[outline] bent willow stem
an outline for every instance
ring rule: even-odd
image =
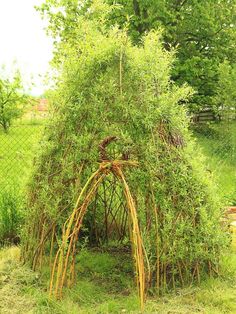
[[[147,255],[144,251],[144,247],[141,234],[139,227],[135,203],[121,167],[126,166],[137,166],[137,162],[133,161],[116,160],[114,161],[103,161],[97,171],[93,173],[84,186],[80,193],[72,212],[64,224],[63,232],[61,242],[55,257],[52,269],[50,283],[50,295],[53,295],[57,298],[61,298],[63,287],[66,282],[66,278],[74,278],[74,264],[76,251],[75,247],[83,220],[89,205],[95,197],[98,188],[109,174],[112,174],[118,178],[122,184],[131,223],[131,235],[130,239],[132,244],[136,271],[137,283],[139,294],[141,308],[143,311],[145,299],[145,270],[144,255],[147,259]]]

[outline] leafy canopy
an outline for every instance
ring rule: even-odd
[[[236,75],[236,64],[231,65],[228,60],[219,65],[219,80],[217,86],[215,100],[216,104],[218,108],[222,108],[223,107],[228,110],[236,108],[236,91],[235,87]]]
[[[177,58],[171,73],[172,78],[180,85],[186,82],[195,89],[196,92],[189,105],[191,111],[197,110],[214,105],[214,99],[218,78],[218,66],[226,57],[232,65],[236,60],[235,48],[236,36],[235,26],[236,20],[236,0],[208,0],[204,1],[194,0],[118,0],[114,2],[113,0],[107,0],[101,4],[99,0],[93,1],[87,0],[83,1],[73,0],[46,0],[41,9],[42,13],[49,18],[50,24],[49,30],[56,40],[58,49],[62,43],[70,42],[72,44],[75,37],[77,24],[81,15],[90,18],[96,14],[99,10],[104,13],[103,17],[108,27],[118,24],[120,28],[127,28],[128,32],[134,43],[141,43],[141,39],[145,32],[155,29],[163,28],[163,38],[165,49],[177,48]],[[56,57],[60,57],[60,48]]]

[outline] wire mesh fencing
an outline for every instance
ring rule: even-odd
[[[20,236],[24,214],[24,209],[27,192],[26,194],[27,183],[32,169],[34,156],[36,155],[46,122],[46,118],[33,118],[25,117],[14,122],[6,134],[1,128],[0,131],[0,247],[5,245],[14,244],[18,244],[20,240]]]
[[[45,119],[21,119],[13,124],[9,129],[7,133],[0,129],[0,192],[5,190],[14,189],[22,189],[25,185],[27,181],[29,175],[32,168],[33,158],[37,151],[39,142],[41,138],[44,128],[45,123]]]
[[[229,120],[231,121],[216,122],[212,122],[198,123],[193,126],[193,133],[196,139],[196,140],[203,152],[206,157],[206,166],[207,168],[214,178],[214,179],[217,184],[219,193],[224,197],[227,204],[232,204],[236,203],[236,120]]]
[[[48,118],[28,118],[19,120],[11,126],[8,133],[4,133],[0,128],[0,192],[7,189],[22,189],[25,185],[32,169],[33,159],[37,152],[39,143]],[[214,175],[221,191],[227,197],[236,197],[236,120],[228,122],[212,122],[196,123],[192,126],[193,132],[197,142],[206,156],[206,166]]]

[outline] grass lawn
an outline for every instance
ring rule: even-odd
[[[27,267],[20,264],[19,260],[20,250],[16,246],[0,251],[0,314],[46,313],[53,314],[84,314],[133,313],[140,313],[139,305],[132,273],[131,261],[127,254],[87,251],[85,251],[81,254],[80,259],[78,278],[76,287],[66,290],[62,301],[58,301],[53,298],[49,298],[46,288],[48,285],[47,269],[44,274],[41,278],[38,274],[33,272]],[[147,300],[144,313],[177,314],[221,314],[225,313],[232,314],[236,313],[236,255],[230,254],[223,258],[221,268],[221,276],[218,278],[212,278],[205,280],[198,286],[193,286],[177,290],[164,296],[159,296],[150,295]]]

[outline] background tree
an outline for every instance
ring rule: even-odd
[[[236,91],[235,87],[236,75],[236,65],[230,65],[229,61],[224,61],[219,67],[219,79],[216,90],[216,94],[215,98],[216,106],[218,110],[224,111],[229,114],[233,110],[235,110],[236,106]]]
[[[17,70],[14,74],[12,79],[8,77],[7,78],[2,75],[2,78],[0,78],[0,124],[5,132],[7,133],[10,126],[13,120],[17,118],[22,114],[22,110],[21,106],[26,99],[23,89],[22,81],[20,72]]]
[[[118,11],[113,11],[111,18],[111,22],[116,21],[121,25],[125,22],[127,14],[131,16],[130,21],[130,34],[135,42],[139,42],[141,35],[146,31],[151,29],[164,28],[164,41],[166,49],[173,47],[177,48],[177,60],[173,69],[172,78],[179,84],[186,82],[194,88],[196,92],[190,104],[191,111],[213,106],[215,91],[217,84],[218,65],[226,58],[231,62],[235,63],[235,40],[236,38],[235,25],[236,0],[208,0],[204,1],[194,0],[130,0],[126,1],[122,0],[117,0],[124,8]]]
[[[191,111],[213,106],[216,87],[218,79],[218,66],[227,58],[230,63],[235,63],[236,51],[235,47],[236,37],[235,25],[236,13],[236,0],[208,0],[204,1],[194,0],[117,0],[115,7],[113,0],[104,1],[118,9],[112,10],[104,9],[108,11],[107,22],[109,26],[118,24],[121,28],[128,25],[128,31],[134,43],[140,43],[141,36],[147,31],[160,28],[164,28],[163,38],[165,48],[169,50],[173,47],[177,48],[177,58],[172,71],[172,78],[180,85],[185,81],[194,88],[196,92],[189,105]],[[88,8],[91,14],[91,7],[97,6],[98,1],[84,1],[79,4],[78,0],[57,1],[46,0],[41,9],[47,16],[50,21],[50,30],[55,39],[60,38],[58,42],[58,47],[66,43],[72,44],[72,39],[75,32],[76,24],[80,15],[88,16]]]

